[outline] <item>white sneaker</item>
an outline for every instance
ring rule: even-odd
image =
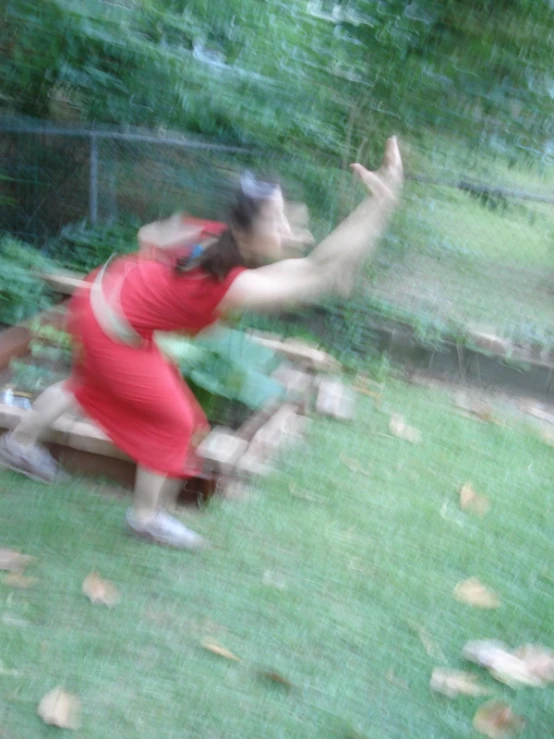
[[[157,512],[155,516],[146,522],[138,520],[133,509],[129,508],[126,517],[127,524],[134,534],[142,538],[167,546],[194,551],[206,548],[207,542],[204,538],[189,529],[177,519],[162,511]]]
[[[32,479],[49,484],[68,481],[69,477],[45,448],[39,444],[23,445],[13,440],[11,433],[6,433],[0,439],[0,465],[22,474]]]

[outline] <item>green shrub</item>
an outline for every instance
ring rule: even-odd
[[[179,364],[182,374],[189,383],[208,416],[213,415],[214,408],[221,405],[222,400],[237,403],[251,410],[256,410],[273,399],[281,397],[284,392],[283,386],[270,376],[272,372],[280,364],[281,360],[276,353],[251,341],[244,332],[225,328],[219,328],[214,331],[192,340],[171,335],[158,336],[158,342],[163,351],[174,358]]]
[[[50,385],[68,376],[71,364],[72,344],[69,333],[35,319],[29,326],[32,336],[29,347],[30,357],[26,358],[13,358],[10,362],[10,369],[12,373],[11,383],[19,390],[32,394],[37,394]]]
[[[126,253],[138,250],[137,239],[138,224],[127,225],[113,224],[93,226],[84,221],[65,226],[58,237],[50,239],[48,246],[48,251],[59,263],[70,269],[87,273],[104,263],[115,253]]]
[[[56,267],[56,263],[47,258],[35,249],[9,236],[2,236],[0,240],[0,323],[9,325],[17,323],[30,315],[46,308],[52,304],[51,292],[38,274],[42,272],[53,271]]]

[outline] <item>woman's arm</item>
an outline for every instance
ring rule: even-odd
[[[396,138],[388,139],[383,165],[377,172],[370,172],[358,164],[352,165],[354,171],[373,195],[361,203],[338,227],[305,258],[286,260],[241,273],[228,290],[219,307],[222,313],[239,309],[267,309],[276,308],[292,302],[307,302],[327,292],[350,289],[361,261],[373,252],[395,206],[402,182],[402,162]]]

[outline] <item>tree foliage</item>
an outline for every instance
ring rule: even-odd
[[[173,128],[289,152],[312,150],[322,155],[349,156],[372,141],[376,132],[393,129],[405,135],[437,130],[477,143],[542,152],[553,135],[554,79],[550,66],[554,55],[554,9],[548,0],[412,0],[263,0],[118,0],[46,0],[4,0],[0,66],[1,101],[10,110],[40,118],[71,117],[86,121]]]

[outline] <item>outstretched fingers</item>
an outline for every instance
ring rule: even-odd
[[[375,195],[392,196],[399,188],[403,179],[403,173],[402,160],[396,136],[392,136],[387,140],[383,162],[380,168],[377,172],[373,172],[367,169],[358,163],[351,164],[351,169],[361,180],[369,191]]]
[[[392,192],[381,174],[368,170],[359,163],[350,164],[352,170],[361,180],[369,192],[378,197],[392,197]]]
[[[391,136],[386,143],[385,152],[382,166],[379,171],[392,185],[396,185],[400,184],[403,178],[403,169],[402,160],[396,136]]]

